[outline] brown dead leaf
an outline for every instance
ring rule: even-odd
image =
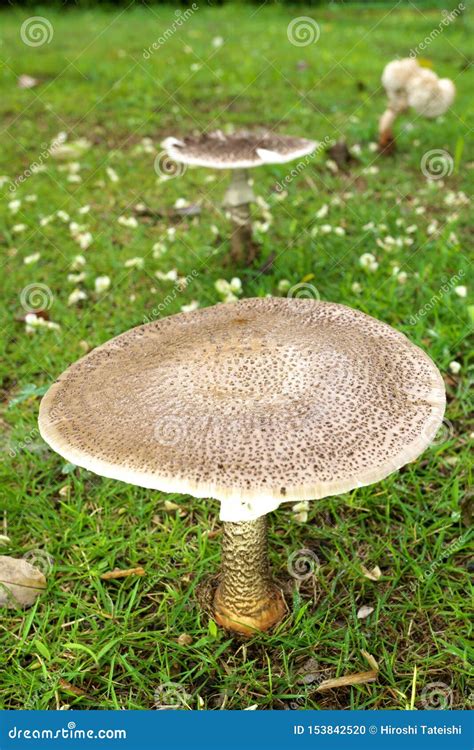
[[[370,580],[374,581],[378,581],[381,577],[382,573],[378,565],[374,566],[371,570],[367,569],[364,565],[361,565],[361,569],[364,576]]]
[[[145,569],[139,566],[134,568],[128,569],[115,569],[111,571],[105,573],[100,576],[102,580],[109,580],[125,578],[134,575],[142,576],[145,575]]]
[[[46,587],[46,579],[42,572],[36,568],[24,559],[19,559],[7,556],[0,556],[0,607],[13,608],[26,608],[31,606]]]
[[[329,679],[322,682],[316,689],[319,693],[328,690],[336,688],[359,684],[363,684],[375,681],[377,677],[378,673],[376,670],[372,670],[364,672],[360,672],[338,678]]]

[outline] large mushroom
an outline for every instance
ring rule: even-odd
[[[256,298],[173,316],[134,328],[102,345],[68,368],[51,387],[40,404],[39,427],[44,440],[64,458],[97,474],[155,490],[220,500],[223,529],[221,573],[214,599],[215,618],[224,628],[247,635],[270,628],[284,616],[285,605],[281,592],[272,579],[267,556],[267,515],[282,503],[339,494],[379,481],[417,457],[434,438],[444,414],[445,392],[442,377],[431,359],[397,330],[363,313],[342,305],[306,299]]]
[[[313,141],[298,137],[277,135],[269,132],[258,133],[243,131],[228,135],[219,130],[212,133],[181,138],[167,137],[162,144],[170,158],[178,163],[214,169],[229,169],[233,171],[232,179],[226,191],[222,204],[230,216],[232,225],[231,246],[231,259],[234,264],[250,265],[255,258],[256,253],[252,238],[251,205],[256,199],[249,181],[248,169],[267,164],[282,164],[311,154],[318,145]]]
[[[379,122],[379,146],[381,151],[388,153],[393,150],[395,142],[393,131],[393,125],[397,117],[411,107],[419,114],[429,118],[433,118],[445,113],[455,99],[455,85],[449,78],[441,79],[431,70],[421,67],[415,59],[411,58],[391,61],[384,69],[382,76],[382,83],[387,93],[388,105]]]

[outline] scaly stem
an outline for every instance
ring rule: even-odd
[[[231,247],[231,259],[233,263],[239,265],[243,264],[250,265],[255,258],[255,248],[252,241],[251,210],[251,205],[255,200],[255,196],[249,183],[248,172],[244,169],[235,169],[231,181],[224,196],[223,205],[228,211],[232,224]]]
[[[227,629],[247,635],[251,635],[258,631],[269,629],[283,617],[285,610],[285,604],[281,593],[272,581],[269,566],[267,550],[267,526],[266,517],[264,516],[252,521],[242,522],[224,522],[223,527],[221,576],[214,600],[215,616],[218,623]]]

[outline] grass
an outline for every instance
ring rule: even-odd
[[[468,38],[473,25],[465,15],[447,27],[424,52],[436,71],[455,80],[459,92],[454,106],[439,122],[408,115],[397,123],[398,153],[382,159],[371,148],[385,100],[378,81],[385,62],[414,48],[440,23],[440,11],[402,7],[254,8],[231,6],[200,9],[145,61],[142,53],[173,23],[174,8],[137,9],[125,12],[34,10],[52,24],[54,39],[39,48],[23,44],[18,31],[29,12],[10,9],[3,11],[0,53],[1,173],[15,181],[61,130],[73,141],[85,137],[93,144],[79,159],[81,182],[70,182],[63,162],[44,158],[44,169],[19,184],[14,197],[4,181],[0,206],[0,241],[2,245],[2,427],[4,452],[1,470],[4,553],[19,556],[30,551],[43,566],[53,559],[46,592],[29,611],[2,610],[0,622],[0,707],[10,708],[148,709],[158,700],[195,708],[427,708],[441,689],[441,706],[469,706],[466,602],[469,583],[467,526],[470,512],[469,403],[469,329],[474,309],[452,287],[469,284],[468,210],[459,191],[468,192],[472,158],[467,149],[472,109]],[[104,479],[68,465],[45,447],[36,429],[39,398],[58,374],[90,348],[139,323],[162,303],[166,316],[195,300],[203,307],[220,301],[214,282],[238,275],[246,297],[278,293],[279,281],[311,284],[322,298],[352,305],[398,328],[431,354],[445,377],[449,401],[444,429],[423,457],[378,485],[311,504],[307,523],[299,523],[289,505],[271,515],[271,556],[275,572],[287,589],[290,614],[276,631],[243,643],[220,631],[196,603],[196,589],[218,562],[218,503],[158,494]],[[322,151],[289,185],[282,201],[273,187],[289,173],[285,165],[255,171],[255,191],[267,201],[273,219],[267,232],[257,229],[262,258],[277,254],[271,273],[225,268],[228,227],[219,207],[228,175],[190,169],[179,178],[159,182],[153,165],[163,136],[229,125],[268,127],[321,140],[343,138],[360,149],[349,171],[332,172]],[[26,334],[21,296],[30,285],[46,284],[48,314],[61,328]],[[77,285],[66,280],[74,258],[81,251],[65,220],[39,221],[60,210],[93,234],[93,244],[85,251],[87,278]],[[317,693],[318,680],[368,669],[361,650],[375,656],[381,670],[375,683]],[[300,48],[287,42],[287,26],[294,16],[314,14],[321,28],[319,42]],[[310,548],[322,563],[315,575],[300,583],[288,578],[287,558],[301,548]],[[441,148],[453,156],[452,174],[428,183],[419,166],[424,153]],[[144,566],[146,575],[105,582],[100,576],[111,569]],[[174,268],[194,278],[183,291],[154,275]],[[196,218],[176,217],[172,208],[179,197],[203,206]],[[24,72],[41,80],[41,85],[28,91],[16,87],[16,78]],[[374,273],[363,268],[358,258],[370,251],[380,264]],[[94,291],[94,277],[109,275],[111,288],[100,295]],[[68,307],[68,296],[78,285],[88,298]],[[117,223],[121,215],[138,217],[136,229]],[[377,582],[364,576],[361,567],[382,569]],[[144,267],[124,268],[126,259],[143,257]],[[374,607],[367,619],[356,618],[361,605]],[[315,682],[301,681],[310,659]],[[320,230],[323,224],[345,229],[345,235]],[[8,206],[13,197],[23,201],[16,215]],[[402,246],[381,242],[387,235],[404,240]],[[161,241],[165,254],[155,258],[151,248]],[[37,263],[24,264],[25,257],[40,252]],[[330,208],[325,219],[315,216],[325,204]],[[457,375],[449,370],[452,360],[462,364]],[[145,214],[135,211],[137,202],[150,208]],[[254,217],[263,221],[265,209],[259,206]]]

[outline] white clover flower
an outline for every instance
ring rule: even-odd
[[[41,256],[40,252],[36,252],[25,257],[23,261],[25,265],[28,265],[36,263],[40,258]]]
[[[291,282],[287,279],[281,279],[278,283],[277,288],[279,292],[284,293],[288,292],[291,287]]]
[[[328,224],[323,224],[320,229],[323,234],[329,234],[332,230],[332,226]]]
[[[221,295],[225,295],[229,293],[230,291],[230,285],[228,281],[224,279],[219,279],[215,282],[214,286],[217,292]]]
[[[415,210],[415,214],[417,215],[421,215],[425,213],[426,212],[426,208],[423,206],[417,206]]]
[[[435,234],[438,228],[438,222],[437,220],[433,220],[428,226],[426,231],[428,236]]]
[[[83,300],[87,299],[87,293],[77,287],[73,292],[69,295],[67,305],[71,306],[76,304]]]
[[[99,276],[95,278],[94,283],[95,293],[100,294],[108,290],[111,284],[111,280],[109,276],[103,275],[105,276]]]
[[[37,201],[37,195],[35,194],[29,194],[24,197],[25,202],[33,203]]]
[[[371,230],[375,228],[375,225],[373,221],[371,221],[367,223],[361,228],[365,231]]]
[[[71,270],[75,271],[78,270],[86,264],[86,259],[83,255],[77,254],[79,255],[75,255],[72,261],[71,266]]]
[[[323,204],[323,205],[316,213],[316,217],[319,219],[325,218],[329,212],[329,208],[327,204]]]
[[[224,42],[224,38],[220,36],[217,36],[212,39],[212,46],[217,49],[223,46]]]
[[[112,167],[108,166],[106,168],[106,173],[109,178],[111,182],[116,183],[119,181],[119,177],[117,173]]]
[[[185,313],[191,312],[199,308],[199,303],[197,300],[193,300],[188,304],[181,306],[181,311]]]
[[[91,245],[93,241],[93,235],[89,232],[85,232],[83,233],[79,233],[75,238],[79,245],[82,250],[86,250]]]
[[[132,216],[128,217],[122,215],[122,216],[118,217],[117,222],[121,225],[128,228],[137,228],[138,226],[138,222],[136,218]]]
[[[87,272],[81,272],[76,274],[72,273],[68,274],[67,279],[69,283],[77,284],[81,283],[85,280],[87,276]]]
[[[62,210],[58,210],[56,213],[56,216],[64,222],[68,222],[70,219],[70,217],[68,213]]]
[[[379,173],[379,169],[377,166],[373,165],[368,167],[367,167],[362,170],[362,173],[366,175],[374,175]]]
[[[351,286],[352,293],[359,294],[362,292],[362,288],[361,284],[357,282],[353,282]]]
[[[140,269],[144,267],[144,258],[140,256],[136,256],[126,260],[124,263],[124,267],[127,268],[131,268],[135,267],[140,268]]]
[[[152,247],[152,252],[153,258],[157,259],[161,257],[166,253],[167,249],[164,243],[160,241],[155,243]]]
[[[415,224],[408,226],[405,231],[409,234],[415,233],[416,232],[418,228],[417,225],[413,225]]]
[[[22,233],[27,229],[27,225],[25,224],[17,224],[12,227],[12,231],[17,234]]]
[[[171,281],[176,282],[178,279],[178,273],[177,269],[171,269],[170,271],[166,272],[157,271],[156,270],[155,275],[159,280],[166,281]]]
[[[174,208],[180,210],[178,209],[183,209],[189,207],[189,201],[188,201],[184,198],[179,198],[175,201],[174,206]]]
[[[370,253],[365,253],[360,256],[359,261],[360,265],[364,268],[372,272],[376,271],[379,265],[374,255]]]
[[[176,228],[174,227],[170,227],[165,231],[167,231],[167,235],[170,240],[174,240],[176,235]]]
[[[78,183],[82,182],[82,179],[80,175],[78,174],[69,174],[67,177],[67,181],[71,183]]]
[[[467,295],[467,287],[463,285],[458,286],[454,287],[454,291],[456,295],[464,299]]]
[[[35,333],[37,329],[42,328],[53,330],[60,330],[60,325],[52,321],[45,320],[42,316],[38,316],[34,313],[27,313],[25,316],[25,329],[28,334]]]
[[[457,361],[451,361],[449,364],[449,369],[451,373],[456,375],[460,372],[461,368],[461,364]]]
[[[233,277],[230,282],[230,290],[235,294],[241,294],[242,292],[242,284],[240,278],[236,277]]]
[[[403,284],[405,284],[407,280],[408,276],[406,272],[405,271],[401,271],[397,276],[397,279],[398,283]]]
[[[346,233],[344,228],[339,226],[334,228],[334,233],[339,236],[344,236],[345,234]]]
[[[90,205],[84,205],[78,209],[78,213],[82,215],[89,213],[90,209]]]
[[[12,214],[16,214],[19,210],[21,206],[21,200],[17,199],[16,199],[14,200],[13,200],[8,203],[8,207],[10,211]]]

